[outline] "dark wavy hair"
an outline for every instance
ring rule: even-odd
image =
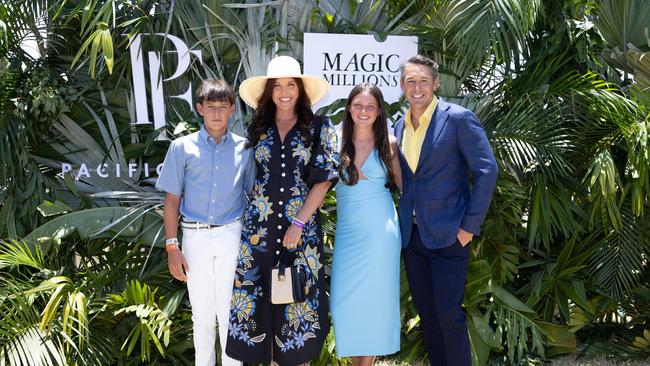
[[[273,90],[276,79],[268,79],[263,92],[258,100],[258,107],[254,112],[251,123],[248,129],[249,142],[247,148],[254,147],[259,141],[261,135],[265,133],[269,127],[273,126],[275,121],[276,107],[272,99]],[[300,78],[294,78],[299,90],[298,98],[295,106],[297,117],[297,122],[300,133],[306,147],[311,146],[311,135],[310,128],[314,115],[311,109],[311,103],[309,98],[305,91],[304,84]]]
[[[223,80],[211,79],[202,81],[195,94],[195,102],[202,105],[204,101],[215,102],[227,102],[232,105],[235,99],[232,88]]]
[[[391,162],[391,152],[388,134],[387,119],[382,91],[376,86],[369,83],[362,83],[355,86],[351,91],[348,97],[343,118],[342,133],[342,147],[340,157],[341,163],[339,168],[341,178],[347,185],[355,185],[359,179],[358,169],[354,165],[356,153],[354,143],[355,129],[350,110],[353,99],[358,95],[365,92],[373,96],[378,105],[379,113],[373,125],[374,140],[374,144],[381,160],[384,164],[388,177],[387,188],[395,188],[395,176]]]

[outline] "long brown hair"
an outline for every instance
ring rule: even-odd
[[[387,186],[391,188],[395,186],[395,178],[391,162],[391,150],[388,136],[387,119],[382,92],[378,87],[370,83],[362,83],[355,86],[351,91],[348,97],[343,118],[341,159],[340,170],[340,175],[344,182],[349,185],[355,185],[359,179],[358,171],[354,164],[356,153],[354,143],[355,128],[350,111],[351,105],[354,98],[361,93],[367,93],[373,96],[378,105],[379,113],[373,125],[374,144],[387,172],[388,180]]]
[[[247,148],[253,147],[259,142],[260,136],[266,132],[268,128],[274,125],[276,112],[276,106],[272,99],[272,94],[276,79],[271,78],[267,80],[264,90],[258,101],[258,106],[253,115],[251,124],[248,129],[249,142]],[[298,86],[299,92],[295,107],[297,116],[297,123],[304,143],[307,148],[311,145],[311,139],[310,126],[314,116],[311,107],[309,97],[305,91],[304,84],[300,78],[293,78]]]

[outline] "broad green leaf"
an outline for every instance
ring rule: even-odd
[[[62,239],[74,233],[78,234],[82,240],[101,237],[112,239],[117,237],[122,240],[133,241],[147,245],[163,246],[164,242],[160,231],[162,227],[162,218],[157,214],[137,208],[115,207],[102,207],[78,211],[58,217],[37,228],[23,239],[27,242],[35,242],[44,238],[55,238]]]
[[[547,356],[550,357],[562,354],[573,353],[576,351],[577,341],[575,334],[569,331],[569,328],[566,326],[549,323],[538,321],[534,322],[540,327],[545,330],[546,335],[545,339],[545,343],[547,347]]]
[[[493,286],[493,293],[494,297],[501,301],[505,305],[517,311],[530,314],[535,314],[535,311],[521,301],[509,292],[502,287],[498,286]]]
[[[74,211],[73,209],[63,202],[57,200],[53,202],[49,201],[45,201],[37,207],[42,216],[46,217],[53,216]]]
[[[472,360],[472,365],[486,365],[488,361],[491,349],[489,345],[484,342],[474,321],[471,317],[467,319],[467,324],[470,340]]]
[[[491,290],[491,279],[492,275],[490,265],[487,260],[470,261],[468,268],[467,280],[465,288],[465,294],[468,299],[472,299],[490,292]]]

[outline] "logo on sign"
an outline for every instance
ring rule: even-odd
[[[399,54],[367,53],[361,54],[355,53],[348,57],[341,52],[334,54],[323,52],[323,75],[332,86],[353,86],[362,82],[368,82],[380,86],[395,87],[399,86],[399,76],[395,74],[399,72],[400,61]]]
[[[163,33],[154,34],[139,34],[134,37],[132,42],[129,46],[132,66],[133,92],[136,114],[133,124],[137,125],[150,124],[157,130],[163,128],[166,124],[164,83],[180,78],[189,68],[194,55],[202,65],[202,54],[200,50],[190,50],[186,43],[178,37]],[[149,51],[145,52],[142,48],[142,36],[153,36],[166,38],[174,49],[163,52],[167,54],[175,54],[177,59],[176,68],[171,76],[163,79],[161,73],[161,52]],[[191,109],[192,105],[192,86],[189,82],[186,91],[182,94],[168,96],[186,101]],[[158,139],[166,139],[165,134],[160,134]],[[145,70],[145,61],[148,67],[148,79]],[[149,85],[150,95],[147,95],[147,81]],[[152,109],[150,114],[149,105]]]

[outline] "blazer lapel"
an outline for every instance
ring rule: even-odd
[[[440,99],[432,117],[431,123],[428,127],[421,150],[416,171],[419,171],[422,164],[425,159],[430,152],[433,146],[439,137],[446,124],[448,116],[447,110],[449,109],[449,105],[441,99]]]

